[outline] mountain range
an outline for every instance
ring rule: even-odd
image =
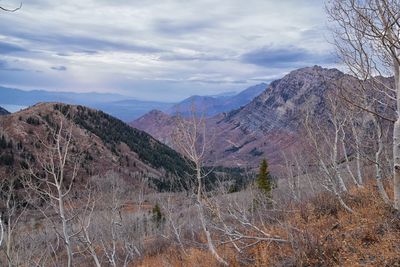
[[[266,158],[273,164],[282,162],[282,151],[295,144],[302,138],[299,130],[306,111],[310,112],[314,121],[322,121],[326,116],[327,105],[325,95],[334,89],[337,82],[343,79],[356,79],[335,69],[327,69],[317,66],[300,69],[293,71],[282,78],[273,82],[260,94],[249,103],[240,108],[213,116],[207,120],[207,129],[208,137],[213,143],[212,147],[207,156],[207,164],[228,166],[232,167],[241,166],[257,166],[262,158]],[[174,117],[160,111],[153,111],[130,123],[134,127],[145,131],[159,140],[169,145],[171,144],[171,136],[173,125]]]
[[[17,89],[2,87],[0,87],[0,106],[13,108],[16,111],[36,104],[40,102],[58,102],[76,105],[83,105],[92,108],[102,110],[124,121],[129,121],[142,115],[151,110],[156,108],[165,111],[173,105],[172,103],[168,103],[152,101],[146,101],[134,99],[123,95],[104,93],[84,93],[62,92],[53,92],[41,90],[36,90],[28,91]]]
[[[36,104],[40,102],[58,102],[75,105],[82,105],[103,111],[115,117],[124,121],[131,121],[154,109],[164,111],[169,114],[173,114],[179,109],[182,113],[187,114],[190,110],[192,102],[199,106],[205,106],[201,109],[207,110],[211,116],[212,115],[239,107],[249,102],[266,87],[266,84],[261,84],[249,88],[237,94],[223,94],[215,96],[192,96],[178,103],[173,103],[138,100],[124,95],[104,93],[84,93],[62,92],[54,92],[39,90],[28,91],[4,87],[0,87],[0,106],[6,107],[11,111],[16,111]]]
[[[140,173],[150,177],[159,184],[168,177],[179,176],[189,173],[189,167],[185,159],[172,149],[171,137],[178,114],[153,110],[132,122],[130,126],[118,119],[101,111],[82,106],[57,103],[40,103],[21,111],[0,117],[0,136],[6,145],[0,153],[0,172],[7,173],[11,166],[24,166],[26,161],[35,157],[34,153],[37,146],[37,136],[44,136],[62,120],[67,121],[79,141],[76,150],[86,153],[85,161],[93,161],[84,163],[86,173],[91,175],[113,169],[128,177]],[[327,118],[326,94],[337,88],[338,83],[344,81],[354,84],[358,80],[335,69],[327,69],[317,66],[295,70],[266,87],[262,84],[244,91],[240,95],[212,97],[214,103],[216,98],[227,107],[232,103],[237,106],[257,92],[263,90],[252,101],[238,108],[207,117],[207,137],[213,144],[206,156],[206,164],[210,166],[241,167],[256,167],[263,158],[267,158],[272,165],[280,164],[282,160],[282,151],[300,144],[302,139],[301,127],[305,112],[309,112],[311,121],[323,123]],[[89,144],[88,149],[82,144]],[[201,97],[207,101],[209,97]],[[211,114],[222,106],[218,106]]]
[[[262,83],[257,85],[250,87],[244,90],[237,94],[231,95],[205,96],[197,96],[199,95],[192,96],[182,101],[166,111],[167,114],[174,115],[178,113],[183,116],[189,116],[191,113],[193,107],[197,109],[195,110],[208,116],[212,116],[222,112],[227,112],[241,107],[247,104],[251,101],[262,92],[263,92],[268,84]]]

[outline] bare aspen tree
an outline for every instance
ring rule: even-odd
[[[376,90],[380,92],[382,96],[380,99],[373,99],[383,104],[395,106],[396,111],[394,116],[393,139],[393,160],[394,208],[400,210],[400,15],[400,2],[396,0],[331,0],[327,2],[327,11],[334,24],[332,28],[335,40],[334,40],[339,55],[348,68],[355,76],[364,80],[368,80],[373,83],[372,90]],[[394,84],[383,83],[379,76],[386,75],[394,77]],[[362,103],[360,106],[367,111],[372,112]],[[383,118],[387,114],[381,114]],[[368,106],[372,103],[366,103]]]
[[[346,122],[346,120],[340,112],[340,106],[338,102],[338,98],[336,96],[328,95],[327,99],[329,103],[330,111],[328,115],[330,120],[334,127],[334,138],[332,146],[331,144],[332,149],[331,158],[331,163],[333,167],[339,187],[341,192],[346,192],[347,188],[344,181],[339,168],[339,151],[340,147],[339,143],[340,135]]]
[[[382,176],[382,172],[381,159],[384,147],[383,134],[382,125],[380,121],[379,122],[380,118],[376,116],[372,116],[373,123],[376,131],[376,136],[375,138],[377,139],[378,147],[375,154],[375,158],[374,160],[376,172],[376,181],[379,193],[384,201],[387,205],[390,201],[382,182],[383,177]]]
[[[39,172],[32,165],[29,169],[29,176],[26,182],[27,186],[41,197],[44,201],[48,202],[57,214],[61,224],[61,232],[57,231],[56,223],[54,228],[58,236],[62,238],[67,254],[67,267],[72,266],[73,258],[74,254],[73,249],[72,238],[79,233],[73,231],[71,225],[71,221],[76,215],[69,212],[70,208],[67,208],[67,199],[78,173],[79,161],[79,157],[72,157],[71,150],[73,136],[71,127],[67,127],[62,119],[58,126],[51,133],[48,140],[39,140],[43,149],[40,155],[37,155],[37,160],[39,164]],[[46,216],[48,214],[42,213]]]
[[[340,129],[341,133],[341,139],[340,137],[341,146],[343,154],[345,161],[345,165],[346,169],[355,185],[358,187],[361,187],[361,185],[357,179],[356,178],[351,168],[348,153],[346,141],[346,131],[344,125],[341,125]],[[348,118],[346,118],[346,123],[348,120]]]
[[[97,194],[99,195],[97,211],[95,217],[92,227],[92,235],[96,237],[96,241],[101,251],[102,258],[106,259],[108,265],[113,266],[129,266],[136,256],[140,257],[142,254],[140,248],[142,242],[142,238],[147,234],[142,229],[138,229],[134,226],[138,223],[132,218],[137,215],[130,217],[128,211],[125,212],[122,210],[124,205],[128,203],[129,192],[130,192],[128,184],[124,183],[123,179],[116,173],[110,171],[103,175],[92,178],[97,188]],[[140,210],[140,201],[138,204],[139,211],[135,211],[139,215],[145,213]]]
[[[163,210],[165,212],[165,216],[167,220],[168,225],[176,242],[184,254],[187,255],[186,249],[185,249],[182,236],[184,227],[186,224],[185,218],[181,217],[182,210],[179,211],[177,210],[183,207],[177,207],[177,204],[173,200],[173,193],[168,193],[166,200],[159,199]],[[166,235],[161,235],[170,241],[171,237]],[[186,198],[181,194],[181,201]]]
[[[340,171],[338,168],[338,155],[337,151],[339,143],[338,144],[340,130],[339,126],[339,122],[336,122],[335,130],[333,140],[327,139],[328,138],[321,128],[319,124],[314,122],[314,128],[310,123],[309,118],[309,114],[307,111],[304,124],[308,137],[310,144],[313,148],[315,152],[315,159],[321,171],[325,178],[322,185],[325,189],[334,194],[337,198],[339,202],[348,212],[353,213],[353,211],[344,201],[341,195],[345,186],[341,176],[339,173]],[[323,136],[322,140],[317,136]],[[327,155],[323,151],[328,151]]]
[[[26,211],[26,207],[24,207],[18,204],[18,200],[16,198],[15,182],[15,178],[9,178],[5,183],[4,181],[1,189],[0,187],[0,195],[4,196],[4,200],[0,198],[5,204],[3,213],[4,217],[0,218],[1,229],[4,239],[4,247],[5,247],[3,251],[6,256],[8,262],[8,266],[11,267],[17,265],[18,251],[16,248],[19,244],[14,244],[14,233],[19,225],[19,221]],[[1,248],[1,241],[0,246]]]
[[[92,258],[96,267],[101,267],[101,266],[98,254],[96,251],[95,245],[92,239],[89,228],[91,227],[95,206],[96,208],[96,201],[92,195],[93,193],[89,187],[86,191],[88,192],[88,199],[83,212],[77,216],[78,224],[80,228],[80,233],[77,239],[85,246]]]
[[[111,210],[110,219],[109,230],[111,234],[111,244],[109,244],[108,240],[101,239],[101,241],[104,253],[110,265],[116,267],[118,259],[117,253],[117,249],[118,235],[119,230],[118,228],[122,227],[122,218],[120,214],[120,208],[122,204],[122,201],[120,196],[122,192],[121,193],[122,188],[118,186],[117,182],[117,178],[114,174],[113,177],[108,177],[111,181],[111,189],[110,187],[111,193],[111,206],[107,207]]]
[[[357,129],[354,118],[358,117],[359,113],[357,113],[354,111],[349,111],[352,112],[353,118],[350,118],[349,124],[350,123],[352,137],[354,138],[355,159],[356,161],[356,172],[357,182],[359,186],[363,186],[363,178],[361,166],[361,146],[362,146],[361,142],[361,137],[364,131],[363,129]],[[363,121],[359,127],[364,127]],[[363,117],[362,114],[361,117]]]
[[[244,254],[246,250],[251,248],[262,242],[271,243],[284,243],[289,242],[284,238],[270,233],[268,229],[269,223],[265,223],[266,220],[272,221],[276,219],[269,216],[271,209],[270,201],[264,201],[266,196],[262,196],[260,200],[253,198],[256,196],[260,197],[255,187],[250,187],[244,190],[234,194],[227,194],[227,188],[220,184],[213,198],[208,200],[208,206],[215,217],[213,227],[221,234],[222,244],[231,244],[239,254]],[[256,200],[257,205],[254,204]]]
[[[288,183],[292,198],[296,201],[299,201],[300,197],[300,193],[299,184],[300,183],[299,178],[299,172],[295,173],[294,169],[294,165],[288,158],[288,157],[284,151],[283,150],[282,154],[285,161],[285,169],[287,177]],[[299,167],[299,165],[296,166]]]
[[[172,137],[175,148],[186,158],[188,159],[188,163],[192,165],[197,183],[196,198],[199,218],[206,238],[208,247],[211,253],[216,259],[220,263],[226,266],[229,264],[218,254],[213,242],[210,231],[208,228],[205,213],[205,199],[206,197],[204,193],[204,180],[208,175],[208,173],[204,173],[203,165],[205,160],[206,151],[210,148],[211,142],[207,138],[206,120],[204,115],[198,114],[194,105],[192,107],[191,116],[187,119],[177,116],[176,121],[176,127]]]
[[[0,10],[7,12],[14,12],[22,8],[22,1],[19,6],[15,8],[7,8],[3,6],[0,6]]]
[[[0,217],[0,248],[3,242],[4,236],[4,230],[3,221],[1,217],[1,214]]]

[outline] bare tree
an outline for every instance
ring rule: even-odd
[[[2,245],[4,237],[4,229],[3,222],[0,214],[0,246]]]
[[[182,216],[183,212],[182,210],[182,205],[177,205],[176,201],[173,200],[174,193],[168,193],[166,200],[159,199],[160,204],[161,202],[162,209],[165,213],[165,216],[167,220],[168,230],[167,235],[161,235],[165,238],[169,240],[174,240],[178,245],[184,254],[187,255],[186,250],[184,245],[183,234],[184,228],[187,224],[185,216]],[[180,201],[184,203],[185,196],[182,192],[179,196]]]
[[[20,7],[13,8],[9,9],[11,8],[6,8],[2,6],[0,6],[0,10],[8,12],[14,12],[22,8],[22,1],[19,6]]]
[[[17,198],[15,186],[16,178],[10,178],[6,181],[4,181],[0,189],[0,199],[5,203],[3,215],[0,219],[0,247],[4,236],[4,243],[5,248],[3,251],[6,256],[8,262],[8,266],[13,266],[17,265],[18,251],[17,246],[18,248],[19,244],[14,244],[14,232],[17,231],[21,217],[25,214],[26,208],[19,203],[20,202]]]
[[[379,91],[381,98],[368,99],[366,102],[356,104],[361,108],[366,111],[377,114],[386,119],[394,121],[393,136],[393,157],[394,161],[393,172],[394,194],[394,208],[400,210],[400,15],[400,2],[396,0],[329,0],[327,3],[327,11],[334,23],[332,29],[334,34],[335,42],[339,55],[350,71],[357,77],[372,83],[371,90]],[[395,107],[394,119],[387,118],[387,114],[376,112],[369,109],[370,105],[376,103]],[[389,75],[394,77],[394,84],[386,83],[381,79],[380,75]]]
[[[375,167],[376,171],[376,181],[379,193],[382,198],[387,205],[390,201],[389,198],[386,192],[382,182],[383,177],[382,176],[382,163],[381,159],[384,148],[383,132],[381,119],[377,116],[372,116],[373,123],[376,130],[376,134],[375,138],[377,139],[377,144],[378,146],[376,150],[374,162]]]
[[[176,127],[172,137],[175,148],[188,159],[188,163],[192,165],[197,183],[196,202],[199,218],[205,235],[207,240],[207,244],[210,251],[220,264],[227,266],[228,264],[218,253],[213,242],[210,231],[208,228],[205,214],[206,196],[204,193],[204,179],[210,174],[204,171],[203,164],[204,164],[206,152],[211,147],[211,142],[207,138],[206,120],[204,115],[198,114],[194,105],[192,107],[192,113],[190,117],[186,119],[178,115],[176,119]]]
[[[148,220],[143,220],[143,216],[149,215],[141,208],[142,203],[140,197],[137,204],[138,208],[135,212],[123,211],[124,205],[128,205],[130,194],[134,195],[141,192],[141,188],[134,188],[138,191],[134,191],[117,173],[110,171],[103,175],[92,177],[96,187],[96,193],[99,197],[94,217],[89,236],[94,236],[101,251],[102,258],[106,259],[108,265],[113,266],[129,266],[134,259],[142,255],[141,247],[143,246],[143,239],[148,234],[143,228],[148,226],[139,227],[139,217],[144,225]],[[90,254],[95,254],[95,250],[94,252]]]
[[[67,252],[67,266],[70,267],[72,264],[74,254],[72,240],[78,233],[73,231],[71,221],[76,218],[76,214],[71,214],[72,209],[68,197],[78,173],[79,161],[80,156],[71,156],[71,148],[73,141],[72,127],[67,127],[62,119],[58,126],[52,130],[47,140],[39,139],[43,150],[37,156],[37,160],[39,164],[39,170],[30,165],[28,179],[26,179],[26,186],[35,192],[46,202],[50,204],[61,223],[61,233],[57,228],[57,223],[47,213],[43,212],[46,217],[53,222],[54,229],[57,235],[63,240],[64,246]]]
[[[341,204],[348,212],[353,213],[353,211],[344,201],[341,195],[342,192],[346,192],[347,188],[340,173],[338,161],[339,161],[338,154],[340,133],[343,122],[339,119],[336,106],[335,108],[335,103],[332,99],[330,104],[333,104],[333,112],[330,114],[331,118],[331,123],[334,127],[333,137],[330,138],[331,134],[326,132],[322,126],[317,122],[310,123],[309,112],[306,113],[306,117],[304,122],[304,126],[311,146],[313,147],[315,155],[314,156],[321,173],[325,179],[322,180],[322,186],[327,190],[335,195]]]

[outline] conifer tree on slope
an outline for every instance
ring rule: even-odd
[[[268,169],[268,164],[266,159],[263,159],[260,165],[259,172],[256,182],[259,189],[266,197],[271,198],[272,196],[272,181],[271,176]]]

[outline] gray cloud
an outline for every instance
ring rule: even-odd
[[[328,53],[311,52],[303,48],[294,47],[293,45],[288,47],[279,48],[265,47],[251,51],[242,55],[240,60],[243,62],[271,68],[279,68],[298,67],[319,64],[330,64],[335,63],[335,59],[332,54]]]
[[[165,50],[152,46],[146,46],[133,43],[114,41],[103,39],[95,35],[91,36],[85,36],[78,34],[73,34],[69,35],[57,33],[49,34],[25,32],[19,31],[17,29],[16,33],[8,32],[9,35],[24,40],[28,43],[35,43],[38,45],[52,46],[57,48],[66,50],[66,52],[59,52],[64,55],[68,52],[75,52],[89,54],[94,54],[99,52],[97,51],[122,51],[138,53],[157,53]],[[0,43],[0,52],[5,51],[13,52],[26,51],[28,50],[20,46],[4,43]]]
[[[11,43],[4,42],[0,41],[0,54],[6,54],[18,52],[24,52],[29,51],[18,45]]]
[[[67,67],[63,66],[55,66],[51,67],[52,70],[61,71],[66,71],[67,69]]]

